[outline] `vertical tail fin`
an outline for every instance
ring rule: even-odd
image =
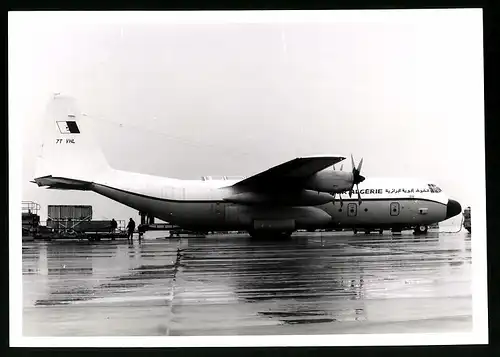
[[[89,118],[82,115],[74,98],[66,96],[56,95],[47,106],[46,115],[44,119],[43,136],[41,151],[37,159],[36,178],[48,176],[65,178],[92,182],[95,177],[109,170],[109,166],[94,137],[89,127]]]

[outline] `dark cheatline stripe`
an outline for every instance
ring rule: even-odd
[[[66,122],[69,129],[70,133],[80,133],[79,129],[77,125],[76,121],[68,121]]]
[[[97,183],[93,183],[94,186],[98,186],[136,196],[159,201],[170,202],[198,203],[227,203],[227,201],[221,200],[192,200],[188,199],[184,200],[175,199],[163,198],[156,197],[134,192],[109,186],[102,184]],[[446,206],[446,204],[444,203],[429,199],[423,198],[363,198],[363,201],[395,201],[393,202],[402,201],[413,201],[415,200],[431,202],[439,204]],[[359,200],[357,199],[343,199],[344,203],[347,202],[356,202]]]

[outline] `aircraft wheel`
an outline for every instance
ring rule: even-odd
[[[379,234],[383,234],[383,229],[380,229],[379,232]]]
[[[415,234],[426,234],[428,230],[428,226],[424,225],[418,225],[415,229]]]

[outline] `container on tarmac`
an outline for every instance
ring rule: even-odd
[[[69,219],[79,221],[90,221],[92,218],[92,206],[88,205],[48,205],[48,217],[52,220],[65,220]]]

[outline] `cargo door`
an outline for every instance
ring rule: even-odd
[[[214,202],[216,203],[212,203],[212,209],[213,215],[216,221],[219,222],[223,222],[225,219],[225,208],[223,203],[219,202]]]

